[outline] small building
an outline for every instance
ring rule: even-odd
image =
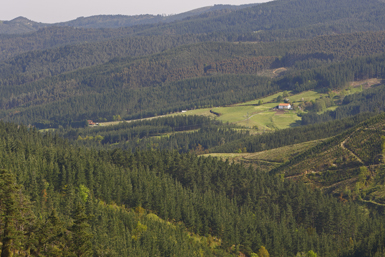
[[[291,109],[291,107],[292,109],[291,104],[287,103],[281,103],[278,105],[278,109]]]
[[[94,125],[96,124],[91,120],[87,120],[89,126]]]

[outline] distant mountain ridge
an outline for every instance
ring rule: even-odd
[[[344,0],[336,1],[324,0],[320,1],[310,0],[283,0],[279,1],[273,1],[243,9],[215,17],[210,17],[206,19],[187,20],[161,25],[154,26],[150,29],[141,31],[138,35],[149,35],[169,33],[176,34],[219,33],[228,34],[232,33],[237,35],[244,34],[242,38],[238,37],[238,41],[246,40],[253,41],[274,41],[278,39],[291,39],[308,38],[320,35],[329,35],[362,31],[378,31],[385,30],[385,4],[377,0],[368,0],[364,2],[357,0]]]
[[[167,23],[171,22],[185,19],[189,17],[198,16],[203,14],[215,16],[231,12],[231,11],[249,7],[256,5],[257,4],[250,4],[246,5],[241,5],[237,6],[231,5],[217,5],[204,7],[196,9],[186,12],[178,14],[168,15],[154,15],[146,14],[130,16],[124,15],[99,15],[87,17],[80,17],[75,20],[54,24],[60,26],[66,26],[84,28],[107,28],[128,27],[138,25],[160,23]]]
[[[34,32],[41,28],[48,26],[48,24],[41,23],[32,21],[24,17],[21,17],[21,16],[9,21],[0,21],[0,34],[19,34],[23,33]]]
[[[83,117],[78,109],[67,115],[69,120],[79,121],[83,119],[112,119],[117,113],[129,119],[174,111],[182,109],[238,103],[259,96],[262,87],[266,95],[281,89],[301,91],[312,89],[331,90],[344,85],[358,76],[372,78],[374,74],[382,74],[377,68],[384,68],[373,56],[371,62],[365,64],[362,59],[338,66],[330,66],[332,62],[345,61],[353,57],[378,55],[384,52],[385,33],[372,31],[385,30],[385,4],[375,0],[368,0],[364,3],[357,0],[280,0],[228,12],[221,5],[210,8],[213,12],[206,12],[169,23],[143,24],[129,27],[109,28],[76,28],[68,26],[49,26],[32,33],[0,35],[0,105],[1,109],[0,116],[13,121],[27,124],[43,120],[49,124],[55,121],[65,122],[59,112],[54,118],[51,110],[62,104],[74,106],[70,101],[78,101],[79,106],[84,106]],[[195,83],[223,86],[223,92],[230,92],[227,84],[221,84],[231,76],[234,81],[240,81],[235,75],[244,76],[251,87],[237,91],[236,98],[231,95],[223,103],[223,97],[184,100],[172,106],[158,99],[169,99],[172,92],[182,92],[180,88],[188,90],[194,79],[202,79]],[[251,77],[266,70],[287,67],[292,75],[270,83],[264,78]],[[20,26],[46,26],[20,17],[11,23]],[[157,107],[142,103],[141,98],[151,99],[143,93],[153,94]],[[161,98],[154,93],[164,93],[164,85],[171,86],[167,97]],[[119,16],[96,16],[89,19],[123,18]],[[259,88],[258,95],[248,94],[256,84]],[[200,95],[206,98],[218,92],[213,91]],[[106,97],[100,98],[106,92],[112,93],[105,105]],[[129,101],[122,98],[123,93],[133,98]],[[363,75],[359,67],[367,69]],[[360,33],[342,34],[347,31]],[[298,40],[311,37],[313,40]]]
[[[178,14],[168,15],[155,15],[145,14],[129,16],[127,15],[98,15],[87,17],[80,17],[76,19],[65,22],[51,23],[53,24],[36,22],[21,16],[9,21],[0,21],[0,34],[20,34],[34,32],[44,27],[61,26],[79,28],[112,28],[129,27],[137,25],[163,23],[167,23],[181,20],[195,16],[198,16],[203,14],[211,17],[220,15],[244,8],[256,5],[258,4],[249,4],[245,5],[218,5],[203,7]]]

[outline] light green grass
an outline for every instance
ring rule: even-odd
[[[294,122],[299,121],[302,119],[293,111],[285,111],[285,113],[281,115],[276,115],[276,114],[272,116],[272,121],[276,128],[280,129],[284,129],[293,126],[295,126],[296,123]]]
[[[196,129],[192,130],[178,131],[177,131],[166,133],[163,134],[158,137],[170,137],[172,135],[186,133],[192,133],[200,131],[198,130],[200,129]]]
[[[347,95],[348,94],[352,94],[362,92],[363,90],[362,91],[360,87],[350,87],[350,89],[346,91],[348,91]]]
[[[292,110],[287,110],[282,113],[278,115],[276,110],[271,109],[276,106],[276,103],[270,103],[258,106],[239,106],[225,107],[215,108],[212,110],[222,115],[216,119],[225,122],[233,123],[249,128],[259,127],[257,128],[261,130],[283,129],[292,126],[296,121],[302,118],[298,117],[296,112]]]
[[[315,100],[318,98],[320,98],[322,96],[327,96],[327,94],[317,93],[319,92],[313,91],[306,91],[296,95],[292,95],[287,98],[289,98],[291,102],[301,102]]]
[[[328,94],[317,93],[319,92],[313,91],[308,91],[302,92],[298,94],[292,95],[292,91],[288,91],[290,97],[286,97],[291,101],[289,102],[298,102],[309,101],[314,100],[321,97],[321,96],[325,96]],[[243,103],[236,104],[239,105],[255,105],[259,103],[259,101],[263,101],[261,102],[266,103],[273,101],[280,95],[282,96],[283,92],[278,92],[278,93],[271,95],[267,97],[261,98]],[[275,104],[278,105],[278,103]]]
[[[294,110],[287,110],[282,114],[271,110],[279,104],[275,100],[278,96],[282,96],[283,92],[278,92],[278,93],[262,98],[257,99],[243,103],[236,104],[231,106],[223,107],[207,108],[192,110],[181,113],[176,113],[154,117],[155,118],[168,116],[185,115],[198,115],[210,117],[221,121],[239,125],[251,129],[258,128],[259,133],[260,132],[279,129],[283,129],[296,126],[301,119]],[[314,101],[315,100],[328,95],[314,91],[306,91],[292,96],[292,92],[288,91],[289,95],[288,98],[290,102],[297,106],[304,102]],[[345,95],[356,93],[361,91],[360,87],[349,87],[349,89],[345,91]],[[120,122],[109,122],[107,123],[100,123],[100,125],[114,125]],[[326,109],[325,111],[334,110],[339,106],[333,106]],[[221,114],[218,116],[210,112],[211,111]],[[263,105],[256,105],[262,100]],[[335,92],[338,98],[339,92]],[[142,120],[151,119],[153,118],[142,119]],[[251,132],[256,133],[256,131],[252,131]]]
[[[53,132],[57,129],[52,128],[48,128],[50,129],[40,129],[39,132],[51,132],[49,131]]]
[[[260,169],[266,172],[278,166],[299,154],[322,142],[327,139],[321,139],[288,146],[278,148],[254,153],[213,153],[201,155],[207,157],[209,156],[219,158],[223,160],[227,159],[231,162],[240,163],[242,162],[248,165],[251,165]]]
[[[221,121],[239,125],[252,130],[251,133],[257,133],[254,128],[258,128],[259,132],[288,128],[296,125],[301,118],[297,116],[296,112],[292,110],[287,110],[283,113],[278,113],[272,109],[279,104],[273,101],[283,92],[280,92],[269,96],[244,103],[240,103],[232,106],[211,108],[196,109],[181,113],[175,113],[158,117],[182,115],[200,115],[210,117]],[[323,95],[314,91],[307,91],[296,95],[291,95],[288,97],[292,103],[294,101],[298,104],[302,101],[310,101],[319,98]],[[117,124],[120,122],[108,122],[100,125],[112,125]],[[261,99],[264,104],[258,106],[257,104]],[[221,114],[218,116],[210,112],[211,111]],[[153,118],[145,118],[149,120]]]
[[[216,117],[216,115],[209,112],[213,108],[202,108],[204,109],[200,109],[190,110],[186,112],[177,113],[168,115],[168,116],[183,115],[198,115],[212,117]]]
[[[240,103],[236,105],[254,104],[258,104],[260,100],[264,103],[270,102],[272,101],[280,95],[282,95],[282,92],[278,92],[278,93],[262,98],[261,98],[254,100],[243,103]]]
[[[321,114],[328,111],[332,111],[336,110],[339,106],[338,105],[334,105],[334,106],[329,107],[324,110],[325,111],[318,112],[318,114]]]

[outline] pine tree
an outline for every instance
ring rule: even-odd
[[[15,251],[23,251],[26,241],[26,233],[30,228],[34,217],[31,211],[29,200],[22,194],[20,187],[16,183],[15,177],[8,170],[0,170],[0,228],[3,232],[0,238],[2,242],[1,251],[1,257],[12,257]]]
[[[71,233],[70,252],[74,253],[76,257],[81,257],[92,256],[92,246],[91,241],[92,235],[89,231],[89,224],[86,222],[91,218],[85,214],[85,206],[78,204],[72,216],[73,220],[73,224],[69,230]]]
[[[57,214],[55,208],[46,220],[40,224],[36,224],[36,230],[32,234],[30,238],[29,252],[35,256],[59,256],[63,255],[63,251],[65,244],[65,237],[66,229],[63,222],[59,218]]]

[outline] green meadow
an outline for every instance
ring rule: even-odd
[[[279,129],[283,129],[300,125],[301,118],[297,115],[301,110],[279,110],[273,109],[279,104],[276,100],[278,96],[282,96],[284,92],[279,92],[272,95],[250,101],[229,106],[188,110],[187,112],[170,114],[146,119],[158,118],[159,117],[179,115],[200,115],[210,117],[221,121],[239,125],[249,129],[251,133],[259,133]],[[289,90],[287,99],[295,106],[298,106],[305,102],[314,101],[319,98],[328,96],[328,94],[316,92],[317,91],[307,91],[297,94],[293,94]],[[352,83],[347,89],[343,89],[343,91],[335,91],[334,101],[338,102],[341,94],[346,95],[361,92],[363,88],[367,88],[379,82],[376,80],[372,79],[366,81],[356,82]],[[339,105],[334,105],[323,111],[328,111],[335,110]],[[109,122],[107,123],[102,123],[99,125],[113,125],[120,122]]]
[[[201,155],[206,157],[210,156],[224,160],[228,159],[230,162],[241,163],[255,167],[267,172],[272,169],[280,165],[299,154],[324,141],[325,139],[321,140],[316,140],[293,145],[278,148],[259,152],[253,153],[211,153]]]

